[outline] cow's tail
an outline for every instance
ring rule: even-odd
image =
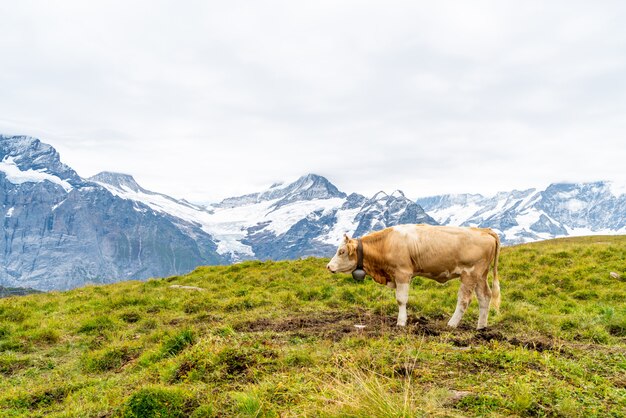
[[[492,297],[491,301],[496,311],[499,311],[500,304],[501,300],[500,295],[500,288],[497,269],[500,250],[501,245],[499,236],[495,231],[490,231],[490,234],[494,237],[496,242],[495,249],[495,255],[493,263],[493,270],[492,293]]]

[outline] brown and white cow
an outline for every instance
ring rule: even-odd
[[[497,310],[500,304],[500,292],[497,271],[500,242],[498,235],[490,229],[422,225],[399,225],[361,237],[363,270],[377,282],[396,289],[396,297],[399,307],[397,325],[405,327],[407,319],[406,306],[408,299],[410,281],[415,275],[433,279],[441,283],[460,277],[461,282],[456,309],[447,325],[457,328],[475,290],[479,305],[478,329],[486,327],[488,317],[490,301]],[[327,266],[332,273],[354,271],[357,266],[357,252],[358,240],[344,235],[344,240]],[[493,262],[493,290],[488,286],[487,275]]]

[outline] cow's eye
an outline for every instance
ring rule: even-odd
[[[341,249],[343,250],[339,250],[339,255],[343,255],[345,252],[345,250]]]

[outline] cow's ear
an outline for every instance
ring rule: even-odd
[[[344,234],[344,242],[347,243],[351,240],[350,239],[347,234]]]

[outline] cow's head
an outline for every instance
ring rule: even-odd
[[[328,270],[333,273],[341,272],[344,273],[351,272],[356,269],[357,263],[357,255],[356,250],[357,244],[356,240],[350,238],[344,234],[344,239],[341,243],[336,253],[327,266]]]

